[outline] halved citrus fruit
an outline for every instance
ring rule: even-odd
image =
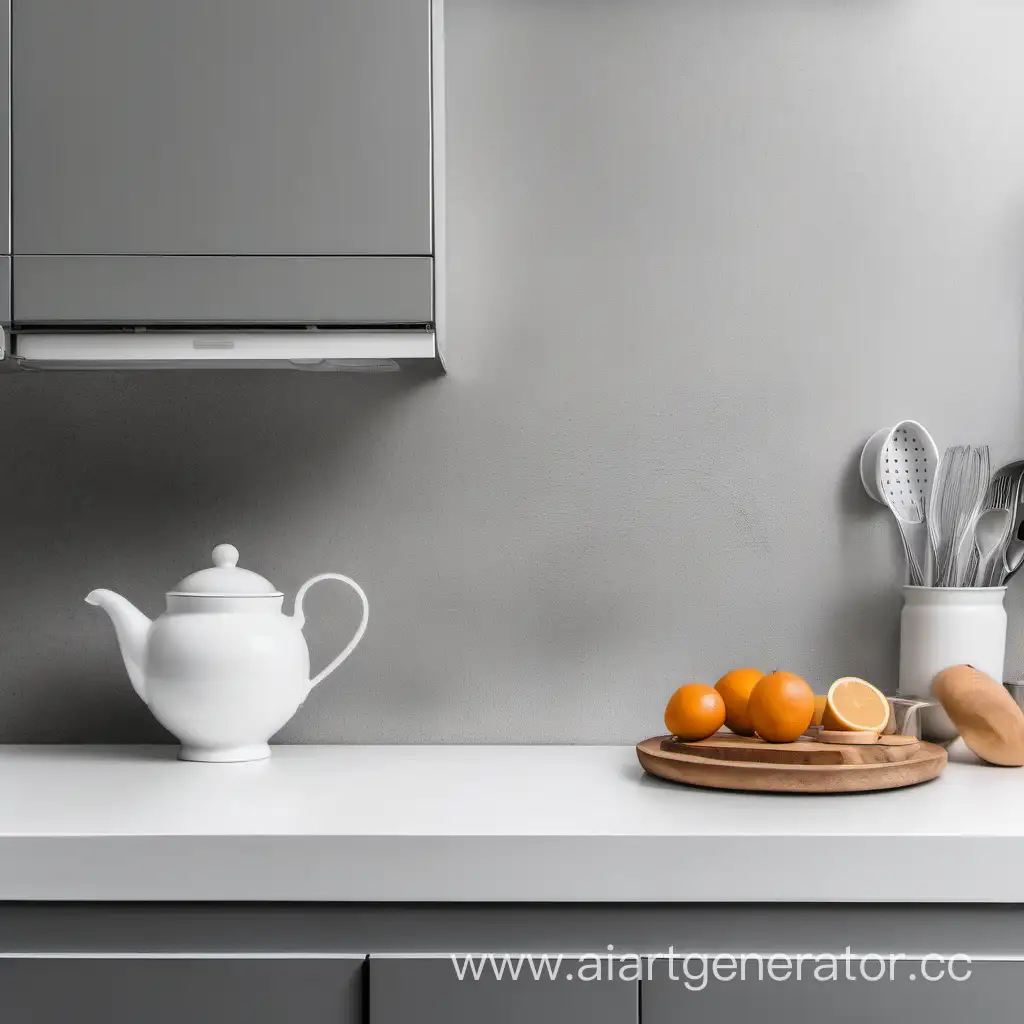
[[[883,732],[888,722],[890,710],[887,699],[876,687],[864,680],[856,677],[842,677],[834,682],[829,689],[821,724],[826,730],[849,731],[868,731]]]

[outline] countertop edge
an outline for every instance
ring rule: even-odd
[[[238,765],[204,765],[176,762],[174,747],[0,747],[0,900],[73,902],[644,903],[1024,903],[1024,875],[994,868],[1024,857],[1024,770],[994,770],[958,755],[940,779],[908,789],[840,796],[734,793],[680,786],[643,775],[632,747],[404,747],[277,746],[271,760]]]
[[[787,837],[475,836],[120,836],[0,838],[0,900],[95,902],[658,903],[1024,903],[1024,877],[979,869],[1024,854],[1024,840],[1013,837]],[[892,868],[901,864],[915,864],[912,872]]]

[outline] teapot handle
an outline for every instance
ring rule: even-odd
[[[304,583],[296,594],[293,619],[301,630],[305,623],[303,608],[303,600],[308,589],[316,583],[326,580],[335,580],[343,582],[355,590],[361,600],[363,609],[361,623],[348,645],[315,677],[309,683],[307,693],[314,688],[345,661],[362,639],[368,624],[369,608],[368,600],[362,588],[353,580],[343,575],[332,573],[325,573],[313,577]]]

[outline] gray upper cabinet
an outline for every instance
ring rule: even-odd
[[[0,0],[0,253],[9,255],[11,251],[10,208],[11,193],[10,186],[10,65],[11,58],[10,5],[9,0]]]
[[[0,958],[0,986],[5,1024],[236,1024],[359,1024],[362,1020],[362,974],[364,962],[361,958],[166,958],[44,957],[40,958]]]
[[[10,218],[11,207],[10,174],[10,60],[11,56],[10,21],[10,4],[7,0],[0,1],[0,324],[9,323],[11,315],[11,241]],[[0,343],[0,356],[4,346]]]
[[[431,3],[425,0],[13,0],[13,251],[19,255],[293,255],[422,256],[431,254]]]
[[[566,957],[559,980],[536,980],[525,966],[516,981],[506,977],[499,981],[491,974],[484,974],[478,981],[470,977],[460,981],[449,956],[426,958],[370,958],[369,1024],[475,1024],[480,1021],[489,1024],[638,1024],[638,983],[630,981],[604,980],[581,981],[573,976],[574,962]]]

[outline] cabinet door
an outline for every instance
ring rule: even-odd
[[[11,315],[11,245],[10,214],[11,210],[10,171],[10,6],[9,0],[0,0],[0,324],[10,323]],[[0,359],[3,351],[3,339],[0,335]]]
[[[431,252],[430,0],[13,0],[13,107],[14,251],[19,254],[427,255]]]
[[[364,961],[360,958],[287,958],[265,957],[225,958],[140,958],[30,957],[26,958],[0,958],[0,988],[3,1024],[232,1024],[282,1024],[358,1024],[362,1019],[361,978]]]
[[[536,980],[525,962],[515,981],[506,974],[500,981],[488,970],[477,980],[470,974],[460,981],[451,957],[424,958],[372,958],[370,964],[369,1024],[469,1024],[473,1022],[500,1024],[638,1024],[638,982],[608,979],[606,972],[597,980],[579,981],[577,960],[564,959],[557,980]]]
[[[642,984],[643,1024],[730,1024],[753,1019],[769,1024],[817,1024],[824,1019],[842,1024],[926,1022],[930,1024],[964,1024],[970,1020],[992,1024],[1019,1024],[1024,993],[1024,962],[958,962],[951,965],[905,961],[897,962],[890,980],[888,960],[881,978],[874,980],[884,966],[874,958],[849,963],[838,961],[836,980],[828,979],[828,965],[816,980],[814,962],[805,960],[798,980],[793,957],[788,978],[782,958],[776,962],[775,977],[782,980],[772,980],[766,955],[763,976],[759,978],[756,961],[747,960],[744,979],[716,980],[710,967],[702,988],[702,967],[696,960],[687,965],[680,956],[675,962],[673,981],[667,959],[656,961]],[[970,971],[970,978],[955,980],[945,973],[950,965],[958,978]],[[727,961],[719,958],[723,978],[730,972]],[[924,970],[935,978],[942,969],[943,975],[939,980],[926,980]]]

